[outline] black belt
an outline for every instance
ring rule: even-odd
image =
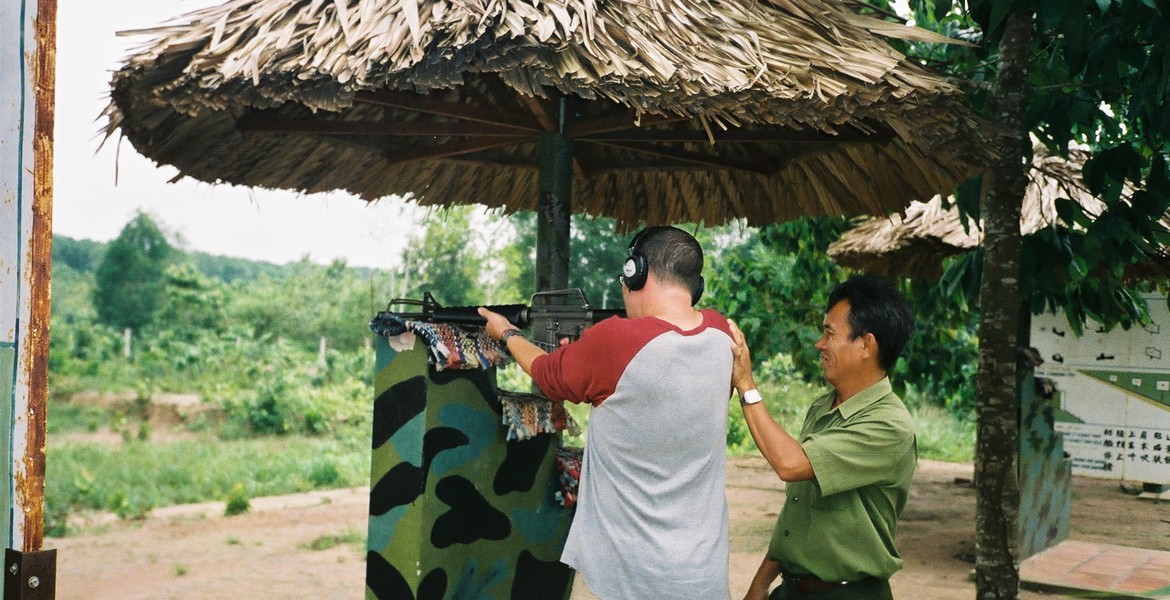
[[[801,593],[832,590],[843,586],[847,586],[878,581],[873,575],[857,581],[825,581],[813,575],[799,575],[784,573],[782,575],[782,583],[791,585],[794,590]]]

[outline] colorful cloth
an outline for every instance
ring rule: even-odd
[[[559,504],[566,507],[576,506],[583,452],[583,448],[573,447],[562,447],[557,450],[555,462],[558,470],[561,489],[555,493],[555,497]]]
[[[374,333],[387,337],[393,337],[410,331],[422,339],[428,350],[428,361],[438,371],[450,368],[472,370],[505,365],[511,360],[509,355],[501,350],[501,346],[489,337],[483,328],[477,327],[461,328],[453,325],[404,319],[394,313],[380,312],[371,320],[370,327]]]
[[[573,435],[579,435],[577,425],[565,409],[562,402],[554,402],[539,394],[513,392],[500,389],[497,394],[502,407],[502,423],[508,427],[507,440],[513,441],[530,439],[536,435],[567,430]]]

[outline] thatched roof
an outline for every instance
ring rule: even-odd
[[[936,280],[941,277],[944,259],[975,249],[982,244],[981,225],[967,221],[965,228],[953,198],[948,198],[945,209],[942,196],[938,196],[927,202],[914,202],[904,213],[869,219],[844,234],[827,249],[830,257],[840,265],[890,276]],[[1106,206],[1087,190],[1081,178],[1081,170],[1087,155],[1081,151],[1071,151],[1069,161],[1051,154],[1041,145],[1033,148],[1033,159],[1021,212],[1021,233],[1027,235],[1057,222],[1055,199],[1066,198],[1077,202],[1088,215],[1096,217]],[[1136,278],[1167,277],[1170,273],[1170,250],[1151,256],[1154,262],[1149,266],[1132,268],[1127,274]],[[1163,221],[1170,226],[1170,214]]]
[[[950,190],[989,162],[984,124],[966,110],[958,90],[904,58],[871,31],[887,35],[925,33],[854,13],[843,0],[393,0],[233,0],[141,33],[155,36],[113,76],[106,133],[121,132],[143,155],[198,180],[312,192],[343,188],[369,201],[392,194],[409,195],[424,204],[476,203],[516,210],[535,206],[541,132],[561,130],[574,140],[574,209],[634,221],[721,223],[741,215],[756,225],[811,214],[884,213]],[[568,117],[562,126],[557,117],[560,98],[567,99]]]

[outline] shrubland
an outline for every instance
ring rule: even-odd
[[[164,505],[216,499],[245,512],[252,497],[368,483],[374,355],[369,319],[392,298],[431,292],[444,304],[525,302],[530,291],[533,218],[523,214],[506,221],[498,214],[475,215],[467,208],[433,213],[420,227],[399,267],[386,271],[350,267],[340,260],[323,266],[304,259],[284,266],[183,251],[174,237],[143,214],[128,223],[124,238],[105,244],[56,236],[54,244],[46,530],[51,536],[68,533],[72,515],[102,510],[133,519]],[[707,291],[702,304],[735,318],[750,338],[758,380],[772,414],[790,431],[798,431],[809,401],[825,391],[814,348],[829,288],[849,275],[824,257],[825,246],[851,221],[821,219],[755,230],[738,225],[696,230],[708,253]],[[968,375],[974,370],[976,307],[949,305],[944,284],[899,282],[920,313],[920,329],[893,379],[919,423],[919,446],[922,457],[970,461],[973,436]],[[615,282],[629,235],[619,233],[610,220],[573,217],[574,261],[570,280],[599,305],[617,306],[621,293]],[[756,452],[735,400],[729,402],[728,449],[733,454]],[[498,373],[502,387],[527,389],[525,376],[514,365]],[[196,405],[168,406],[172,394],[197,395]],[[122,296],[145,290],[154,295],[151,303],[121,301]],[[587,427],[588,407],[570,406],[570,412]],[[161,424],[151,413],[166,408],[175,418]],[[584,436],[565,439],[579,445]],[[116,297],[118,306],[101,306]]]

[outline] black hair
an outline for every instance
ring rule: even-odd
[[[702,279],[701,275],[704,261],[702,248],[696,239],[690,234],[678,228],[670,226],[655,226],[647,229],[638,243],[638,250],[645,256],[648,270],[665,283],[680,285],[688,289],[693,297],[701,293]]]
[[[851,330],[850,340],[872,333],[877,341],[879,352],[879,367],[887,372],[893,367],[912,334],[915,327],[915,316],[908,300],[887,280],[871,274],[854,275],[833,289],[829,296],[826,308],[826,313],[842,300],[849,300],[849,310],[847,322]]]

